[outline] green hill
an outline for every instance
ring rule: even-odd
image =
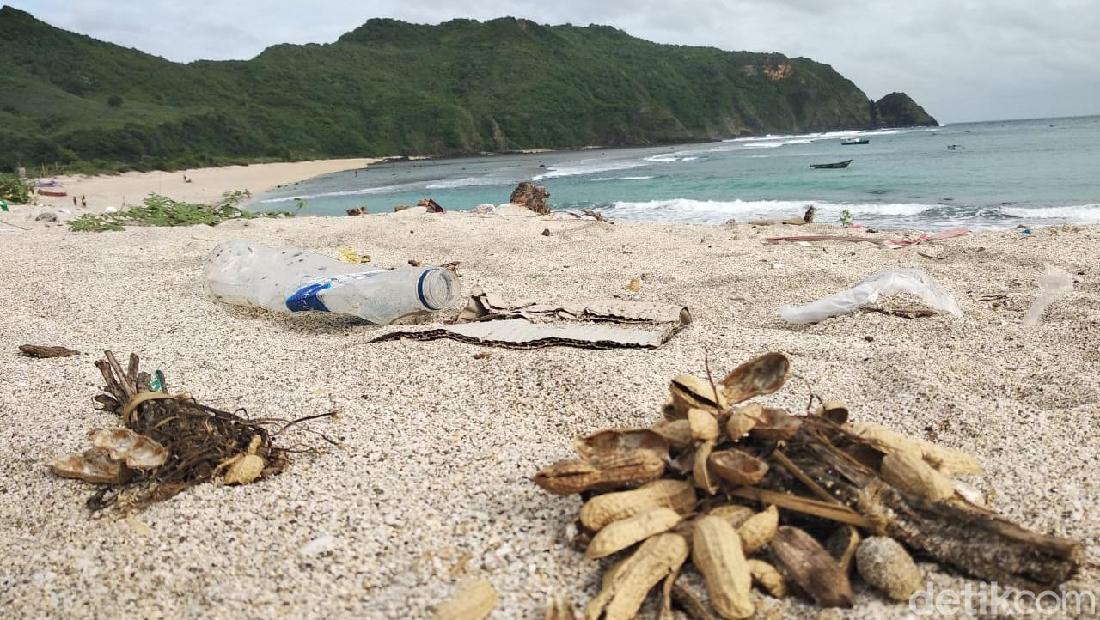
[[[41,163],[96,168],[167,168],[237,161],[404,154],[444,155],[543,147],[618,146],[714,139],[751,134],[876,127],[901,117],[880,114],[860,89],[828,66],[803,58],[650,43],[609,27],[544,26],[510,17],[484,22],[457,19],[434,27],[377,18],[325,45],[276,45],[247,61],[203,61],[181,64],[52,27],[24,12],[8,7],[0,8],[0,169]],[[901,115],[907,123],[936,124],[930,116]]]

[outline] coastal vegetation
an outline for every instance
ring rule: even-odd
[[[905,94],[891,95],[889,107],[871,101],[857,86],[825,64],[775,53],[728,52],[712,48],[655,44],[606,26],[546,26],[510,17],[490,21],[454,20],[433,27],[375,18],[329,44],[275,45],[249,60],[179,63],[58,29],[12,7],[0,10],[0,170],[19,166],[76,171],[165,169],[233,163],[394,154],[449,155],[534,148],[636,145],[718,139],[751,134],[866,128],[899,124],[936,124]]]
[[[202,224],[213,226],[228,220],[239,219],[252,219],[260,217],[279,217],[292,215],[285,212],[253,212],[239,208],[240,203],[251,195],[246,191],[234,191],[226,193],[220,201],[214,204],[187,203],[156,194],[148,195],[141,206],[133,207],[119,211],[94,214],[85,214],[68,222],[70,230],[81,232],[98,232],[122,230],[127,226],[161,226],[166,227]]]
[[[32,186],[14,174],[0,174],[0,199],[14,203],[25,203],[30,201]]]

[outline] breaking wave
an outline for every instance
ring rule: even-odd
[[[864,221],[896,225],[947,226],[977,222],[984,227],[999,221],[1015,219],[1042,224],[1065,222],[1086,223],[1100,223],[1100,204],[1042,207],[989,206],[985,207],[949,204],[908,203],[850,203],[809,200],[740,200],[724,201],[678,198],[638,202],[616,202],[606,209],[608,216],[628,220],[650,220],[713,224],[721,223],[733,218],[739,221],[758,219],[783,219],[797,217],[811,204],[816,207],[819,219],[826,222],[836,222],[846,209],[857,222]]]
[[[621,161],[588,163],[589,159],[574,165],[558,167],[554,166],[547,168],[547,172],[534,176],[534,180],[538,180],[574,176],[586,175],[595,173],[629,169],[648,166],[650,162],[642,161]]]

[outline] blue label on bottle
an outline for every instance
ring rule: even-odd
[[[317,282],[308,284],[298,289],[297,291],[287,298],[286,303],[287,308],[292,312],[314,311],[329,312],[328,308],[324,304],[322,300],[318,296],[321,291],[331,288],[332,284],[331,279],[323,282]]]

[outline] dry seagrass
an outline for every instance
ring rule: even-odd
[[[76,478],[104,486],[88,500],[89,509],[98,510],[114,504],[124,497],[125,508],[139,508],[151,502],[169,498],[190,486],[219,479],[228,484],[243,484],[280,473],[286,467],[291,450],[274,444],[272,437],[294,423],[322,416],[308,416],[289,422],[275,418],[250,419],[200,403],[186,394],[170,394],[163,376],[158,370],[155,377],[139,370],[139,357],[132,353],[124,370],[110,350],[96,364],[106,383],[104,391],[94,398],[105,410],[118,414],[122,427],[111,429],[93,429],[89,434],[93,449],[54,460],[50,469],[57,475]],[[283,427],[274,433],[268,429],[276,425]]]

